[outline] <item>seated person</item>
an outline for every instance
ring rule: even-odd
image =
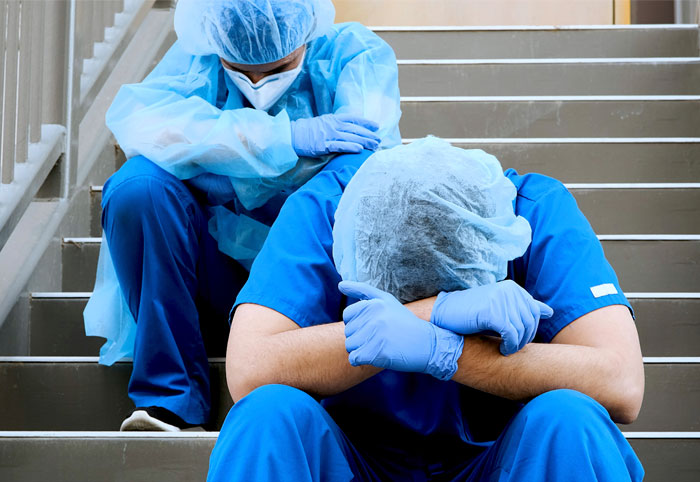
[[[419,281],[407,292],[390,280],[383,284],[375,274],[401,272],[380,264],[392,258],[381,254],[389,237],[367,253],[360,229],[352,228],[341,236],[344,200],[338,207],[344,188],[367,156],[357,155],[354,160],[337,158],[286,202],[236,302],[227,355],[227,381],[236,405],[231,409],[210,459],[210,480],[642,480],[643,468],[614,422],[630,423],[637,418],[643,395],[643,367],[637,334],[628,303],[596,237],[571,196],[559,182],[544,176],[506,171],[505,178],[515,186],[514,214],[528,220],[533,240],[522,255],[507,263],[507,281],[481,280],[478,287],[463,286],[403,305],[398,302],[421,296]],[[424,180],[438,173],[448,176],[448,160],[487,159],[481,151],[466,151],[432,138],[379,153],[374,158],[406,164],[406,172],[418,166]],[[391,176],[402,173],[396,170],[369,171],[365,178],[389,189]],[[420,261],[410,279],[425,268],[428,282],[436,269]],[[334,248],[340,271],[347,277],[370,282],[345,281],[337,288],[341,278],[332,258]],[[391,223],[372,230],[402,236]],[[493,240],[501,233],[487,228],[474,230]],[[422,223],[437,219],[428,208],[429,216],[415,216]],[[366,228],[368,222],[350,208],[350,214]],[[510,228],[522,222],[510,212]],[[498,332],[502,339],[481,335],[486,331]],[[333,244],[333,227],[337,217],[337,243]],[[398,213],[402,210],[399,198],[392,193]],[[374,256],[382,269],[370,266]],[[363,167],[355,180],[361,186]],[[354,249],[341,246],[354,240]],[[462,231],[459,225],[447,237]]]
[[[311,178],[336,154],[381,149],[399,144],[400,101],[396,60],[391,46],[359,23],[333,24],[335,11],[331,0],[179,0],[173,19],[178,39],[143,82],[122,86],[106,115],[106,122],[129,159],[105,184],[102,201],[104,235],[95,289],[85,312],[86,334],[109,339],[100,352],[100,362],[109,365],[124,357],[133,356],[133,369],[127,390],[136,410],[121,424],[121,430],[178,430],[209,425],[211,408],[209,358],[224,353],[229,329],[227,316],[247,273],[286,197]]]

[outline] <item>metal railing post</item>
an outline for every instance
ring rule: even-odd
[[[20,6],[21,10],[20,29],[19,60],[18,92],[17,115],[17,127],[16,144],[15,163],[21,163],[26,162],[28,153],[29,135],[30,87],[30,81],[31,73],[30,68],[33,55],[31,49],[32,40],[31,31],[31,6],[32,0],[22,0]]]
[[[67,23],[68,39],[67,37],[66,74],[65,120],[66,132],[66,144],[64,156],[62,197],[68,198],[73,191],[77,178],[78,143],[80,118],[76,115],[80,107],[80,80],[82,61],[80,50],[81,43],[88,42],[91,37],[87,32],[84,38],[82,33],[77,27],[78,0],[69,0]],[[79,2],[85,4],[89,2]]]
[[[76,33],[80,33],[83,41],[78,46],[81,58],[85,59],[93,57],[94,36],[95,32],[93,24],[94,16],[94,5],[92,0],[83,0],[76,3],[75,7],[77,11],[76,18]]]
[[[0,0],[0,80],[0,93],[4,92],[5,71],[4,67],[5,61],[5,22],[7,11],[7,0]],[[4,163],[2,146],[4,138],[5,124],[3,120],[3,109],[0,102],[0,185],[4,183]]]
[[[94,33],[93,38],[93,42],[100,42],[104,41],[104,33],[105,29],[104,18],[104,12],[105,6],[104,1],[98,1],[94,1],[93,20],[92,24]]]
[[[115,3],[111,0],[106,0],[103,11],[104,14],[103,21],[105,28],[112,27],[114,23],[115,9]]]
[[[43,60],[45,24],[44,6],[42,3],[30,1],[31,11],[31,24],[35,27],[31,29],[31,47],[32,53],[30,88],[31,95],[30,104],[30,142],[35,143],[39,142],[41,138],[43,87]]]
[[[18,56],[19,18],[19,2],[10,0],[7,4],[6,39],[5,46],[5,78],[4,95],[2,104],[3,116],[3,122],[2,157],[0,163],[2,164],[1,183],[8,184],[14,180],[15,146],[17,101],[17,78]]]

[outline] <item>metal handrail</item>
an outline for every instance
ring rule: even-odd
[[[154,0],[0,0],[0,92],[4,92],[0,114],[0,250],[5,243],[22,214],[53,168],[58,164],[61,170],[60,198],[68,198],[76,187],[79,126],[134,33],[154,4]]]

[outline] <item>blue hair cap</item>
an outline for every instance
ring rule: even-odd
[[[526,219],[514,213],[513,201],[517,193],[515,186],[504,175],[501,165],[495,157],[480,150],[467,150],[455,147],[445,141],[432,136],[411,143],[375,153],[362,165],[346,188],[337,208],[333,233],[333,254],[335,265],[343,279],[364,282],[390,293],[403,303],[432,296],[442,291],[454,291],[496,282],[506,277],[508,261],[523,255],[531,241],[531,227]]]
[[[335,13],[334,6],[330,0],[179,0],[176,8],[174,22],[175,30],[182,48],[191,55],[216,55],[229,62],[252,65],[264,64],[278,61],[308,42],[325,34],[333,24]]]

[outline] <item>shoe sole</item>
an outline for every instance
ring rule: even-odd
[[[133,412],[131,416],[124,420],[120,427],[120,431],[153,431],[176,432],[182,431],[181,429],[173,425],[168,424],[150,416],[146,411],[137,410]]]

